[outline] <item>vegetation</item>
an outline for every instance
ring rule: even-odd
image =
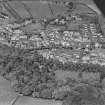
[[[80,86],[76,85],[78,86],[76,87],[70,91],[68,97],[63,101],[63,105],[104,105],[105,103],[104,97],[103,94],[102,94],[100,89],[92,86],[90,85],[84,85],[84,84]]]
[[[5,78],[11,81],[11,86],[14,90],[15,91],[26,96],[30,96],[39,98],[50,99],[61,100],[63,101],[63,105],[104,105],[104,94],[102,88],[104,88],[98,85],[100,84],[101,86],[101,83],[105,76],[104,69],[105,69],[103,65],[103,67],[98,65],[86,64],[76,64],[68,62],[68,63],[63,64],[60,62],[54,59],[49,59],[43,58],[43,56],[39,54],[38,53],[35,49],[35,51],[29,51],[17,49],[12,49],[10,53],[6,55],[1,57],[0,62],[1,68],[3,69],[0,69],[0,74]],[[100,74],[100,81],[98,81],[98,83],[93,82],[92,84],[88,81],[78,81],[71,78],[67,78],[66,81],[61,80],[56,80],[55,73],[56,70],[75,71],[80,71],[79,77],[80,76],[81,77],[82,76],[82,72],[92,72],[94,73],[99,72]],[[15,51],[15,55],[14,53]]]

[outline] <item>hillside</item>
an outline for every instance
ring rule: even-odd
[[[104,99],[104,88],[105,88],[103,84],[105,76],[105,36],[101,19],[98,13],[81,2],[68,2],[62,1],[52,2],[30,1],[24,0],[26,1],[15,1],[3,2],[2,4],[3,10],[1,7],[0,18],[1,22],[0,23],[0,61],[1,67],[0,74],[6,79],[11,80],[11,86],[15,92],[24,96],[30,96],[30,97],[46,99],[62,100],[64,105],[75,105],[94,104],[103,105],[105,104]]]

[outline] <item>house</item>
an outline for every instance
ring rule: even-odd
[[[20,39],[19,35],[13,35],[11,38],[12,41],[19,40],[20,40]]]
[[[95,43],[95,48],[101,48],[101,45],[99,43]]]
[[[90,56],[83,56],[82,59],[83,62],[86,62],[90,60]]]
[[[2,37],[0,37],[0,41],[6,40]]]
[[[20,40],[24,41],[27,40],[27,36],[25,35],[20,35],[19,37],[19,41]]]
[[[43,40],[42,42],[43,46],[49,46],[49,44],[50,44],[48,40]]]

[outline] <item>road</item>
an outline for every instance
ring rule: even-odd
[[[37,99],[29,97],[24,96],[20,96],[16,102],[14,103],[16,104],[12,104],[13,100],[16,98],[17,94],[12,90],[10,86],[10,82],[9,81],[4,79],[0,76],[0,105],[61,105],[61,102],[60,101],[48,100]]]

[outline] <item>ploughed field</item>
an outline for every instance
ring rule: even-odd
[[[0,27],[0,40],[1,38],[0,45],[0,74],[5,78],[11,81],[11,86],[16,92],[25,96],[29,96],[37,98],[49,99],[62,100],[64,105],[91,105],[89,104],[96,105],[105,105],[105,95],[104,91],[105,87],[104,85],[105,69],[105,52],[104,54],[105,46],[105,37],[102,29],[100,26],[98,15],[93,11],[88,8],[86,14],[85,7],[84,11],[76,10],[81,7],[82,9],[86,6],[78,4],[76,9],[72,11],[66,12],[63,16],[63,14],[56,16],[52,19],[51,17],[38,20],[33,22],[33,19],[25,20],[21,23],[15,22],[14,24],[10,22],[9,24],[2,23]]]

